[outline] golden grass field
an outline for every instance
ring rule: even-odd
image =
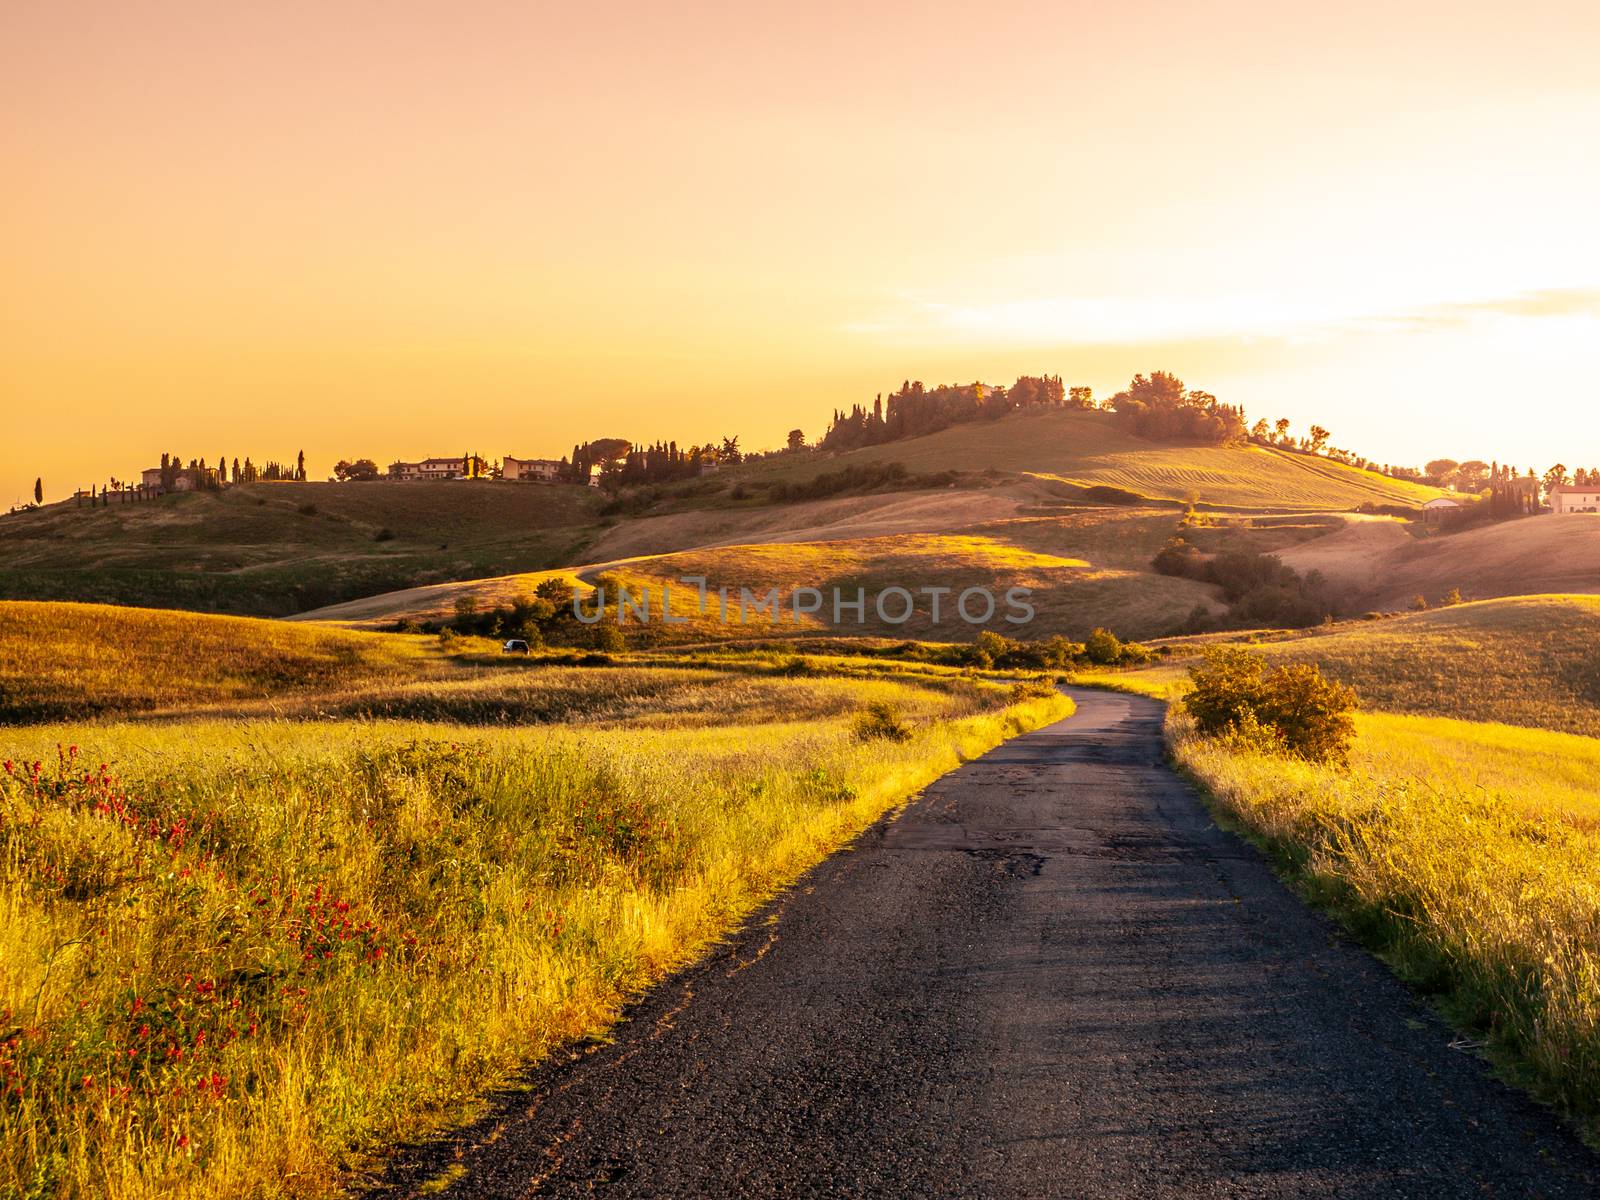
[[[327,628],[292,626],[254,619],[82,604],[0,602],[0,721],[9,722],[184,707],[255,697],[284,696],[415,677],[428,656],[419,639],[388,638]]]
[[[1346,622],[1335,627],[1276,636],[1275,640],[1256,642],[1252,634],[1219,634],[1172,644],[1177,656],[1166,664],[1129,672],[1079,672],[1077,679],[1166,698],[1182,690],[1187,677],[1186,658],[1205,644],[1247,644],[1273,661],[1308,662],[1355,689],[1368,710],[1444,716],[1600,737],[1600,595],[1544,595],[1474,602],[1381,620]]]
[[[93,609],[61,608],[62,644],[90,657],[142,625],[206,650],[178,661],[251,681],[250,646],[275,659],[270,676],[303,682],[283,718],[250,718],[251,697],[226,688],[227,711],[0,729],[0,1196],[247,1197],[330,1195],[388,1143],[461,1116],[474,1096],[563,1041],[601,1031],[629,995],[695,956],[764,899],[930,780],[1011,735],[1066,715],[1071,703],[1050,689],[1023,689],[922,665],[735,655],[722,665],[567,668],[439,663],[403,648],[418,641],[229,621],[221,643],[198,639],[160,614],[129,613],[120,625]],[[409,678],[387,661],[359,686],[325,690],[319,646],[362,647],[392,643]],[[142,659],[118,649],[122,685],[157,684],[175,669],[174,646],[153,638]],[[885,706],[890,716],[863,726],[867,705]]]
[[[1215,589],[1194,580],[1158,575],[1149,561],[1176,529],[1181,514],[1169,509],[1086,508],[1036,502],[1009,516],[938,534],[908,532],[831,540],[755,542],[641,556],[560,571],[546,571],[412,589],[316,610],[294,618],[362,628],[383,628],[400,619],[446,620],[460,597],[473,596],[481,610],[508,604],[554,575],[583,588],[608,581],[614,609],[617,582],[637,596],[649,591],[654,615],[661,612],[661,585],[672,584],[674,614],[687,623],[669,629],[656,620],[651,638],[700,641],[751,635],[804,635],[824,632],[969,641],[981,628],[949,616],[954,601],[945,602],[942,622],[934,626],[926,601],[913,619],[897,626],[880,620],[869,602],[866,621],[858,624],[848,610],[836,624],[828,611],[794,620],[790,600],[797,587],[841,588],[848,599],[861,586],[870,600],[887,587],[986,587],[999,599],[1012,587],[1030,588],[1036,615],[1025,629],[1005,624],[1003,609],[989,626],[1007,635],[1083,637],[1100,625],[1136,640],[1172,631],[1196,608],[1221,609]],[[1272,551],[1305,543],[1342,526],[1337,515],[1210,515],[1187,531],[1192,541],[1206,549]],[[775,586],[786,614],[780,623],[747,611],[750,628],[737,625],[741,587],[760,597]],[[699,612],[697,591],[674,582],[684,576],[704,577],[712,594],[726,586],[733,603],[731,626],[717,611]]]
[[[1175,707],[1170,722],[1176,760],[1208,789],[1219,812],[1267,844],[1291,878],[1332,909],[1409,982],[1437,998],[1457,1025],[1480,1037],[1508,1074],[1569,1114],[1591,1137],[1600,1135],[1600,882],[1600,739],[1495,724],[1384,714],[1359,715],[1354,755],[1348,771],[1246,753],[1194,735],[1189,719]]]

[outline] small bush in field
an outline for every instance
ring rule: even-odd
[[[1345,685],[1326,679],[1317,667],[1307,664],[1290,664],[1269,670],[1263,656],[1235,648],[1208,649],[1203,663],[1189,670],[1195,689],[1183,702],[1203,733],[1228,738],[1233,744],[1259,752],[1283,753],[1311,761],[1345,763],[1354,729],[1352,714],[1358,702],[1354,692]]]
[[[876,739],[902,743],[911,737],[910,730],[901,722],[893,705],[883,701],[875,701],[868,704],[862,713],[858,715],[855,724],[855,734],[860,741],[868,741]]]
[[[1084,643],[1084,655],[1089,662],[1099,665],[1115,665],[1123,659],[1123,645],[1119,638],[1111,631],[1103,628],[1095,628]]]

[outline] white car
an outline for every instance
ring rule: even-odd
[[[530,653],[530,646],[526,640],[513,638],[506,640],[502,648],[502,654],[521,654],[526,655]]]

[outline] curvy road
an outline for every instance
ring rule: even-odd
[[[802,879],[708,958],[649,992],[608,1040],[534,1069],[475,1125],[402,1154],[376,1186],[377,1195],[530,1196],[1600,1197],[1600,1161],[1541,1107],[1494,1079],[1481,1059],[1375,961],[1284,888],[1251,846],[1214,825],[1195,793],[1164,764],[1159,705],[1135,696],[1076,690],[1077,715],[1011,742],[950,774]]]

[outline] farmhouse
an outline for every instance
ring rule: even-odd
[[[1579,485],[1562,484],[1551,488],[1548,493],[1550,505],[1553,513],[1558,514],[1584,512],[1591,513],[1600,512],[1600,485],[1593,484]]]
[[[562,477],[567,468],[567,464],[561,461],[539,459],[523,460],[507,455],[502,460],[502,479],[508,481],[547,483],[557,483],[562,481]]]
[[[1437,497],[1422,504],[1422,510],[1425,521],[1437,521],[1444,520],[1460,512],[1463,506],[1457,501],[1446,497]]]
[[[465,477],[467,460],[462,457],[445,458],[431,458],[416,462],[396,462],[389,465],[388,478],[395,480],[447,480]]]

